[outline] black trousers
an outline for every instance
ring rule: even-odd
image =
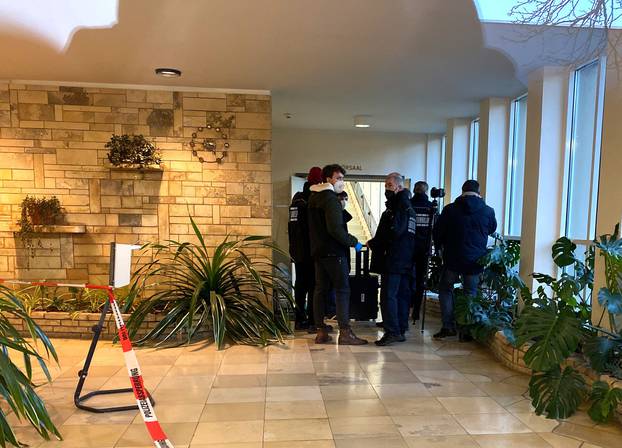
[[[296,277],[294,288],[294,292],[296,305],[296,323],[302,323],[308,321],[310,325],[314,325],[313,306],[313,301],[315,285],[315,268],[313,259],[309,259],[308,261],[295,263]]]
[[[314,309],[315,325],[319,327],[323,325],[326,305],[330,291],[334,289],[336,300],[336,308],[337,320],[341,329],[349,327],[349,303],[350,297],[349,274],[349,267],[347,257],[327,257],[315,260],[315,276],[316,281],[314,298],[313,303]]]
[[[423,299],[424,291],[424,283],[427,273],[425,272],[428,255],[426,250],[417,250],[415,253],[415,261],[414,278],[412,282],[412,305],[413,309],[412,313],[412,317],[415,321],[420,319],[420,311]]]

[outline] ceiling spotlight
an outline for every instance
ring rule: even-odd
[[[354,127],[359,128],[367,128],[371,127],[371,116],[369,115],[358,115],[354,116]]]
[[[173,68],[155,68],[155,73],[160,76],[172,78],[176,77],[180,77],[182,72],[180,70]]]
[[[288,112],[287,112],[283,114],[286,119],[290,119],[292,118],[292,114]]]

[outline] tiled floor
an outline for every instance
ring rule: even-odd
[[[141,348],[137,353],[146,383],[157,401],[156,412],[167,434],[176,447],[211,448],[367,448],[440,448],[445,447],[530,448],[622,448],[622,427],[615,425],[597,426],[583,412],[564,422],[551,421],[534,415],[525,394],[528,378],[499,365],[481,346],[474,343],[436,342],[415,330],[406,343],[384,348],[371,345],[362,347],[314,346],[311,336],[300,334],[283,346],[273,346],[265,349],[237,346],[221,352],[203,344],[158,350]],[[136,448],[152,446],[140,416],[135,412],[93,414],[74,409],[72,399],[76,376],[88,347],[88,341],[55,340],[61,359],[61,367],[53,369],[54,382],[39,389],[65,441],[41,442],[27,426],[19,427],[18,434],[33,447],[113,447]],[[87,383],[87,389],[116,388],[129,385],[120,347],[104,342],[99,345]],[[132,395],[93,398],[94,405],[132,404]],[[375,326],[358,326],[358,334],[373,340],[378,335]]]

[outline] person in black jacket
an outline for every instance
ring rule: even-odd
[[[416,215],[416,220],[417,226],[415,240],[415,260],[414,258],[415,270],[414,279],[412,287],[412,299],[411,304],[413,325],[420,319],[420,310],[423,299],[424,289],[424,283],[427,273],[425,272],[427,267],[430,248],[430,234],[432,230],[433,206],[427,195],[428,185],[425,181],[417,181],[414,187],[414,194],[411,200],[411,203]]]
[[[363,248],[356,238],[345,231],[343,223],[343,209],[337,197],[345,188],[345,171],[340,165],[327,165],[322,171],[324,183],[312,186],[308,209],[309,219],[311,254],[315,261],[316,283],[314,295],[314,316],[317,329],[316,343],[323,344],[330,342],[331,338],[324,324],[325,303],[331,289],[335,289],[337,319],[340,329],[338,343],[342,345],[365,345],[367,341],[356,337],[350,328],[349,309],[350,292],[348,260],[351,246],[359,251]]]
[[[398,173],[389,174],[385,182],[386,209],[381,216],[375,236],[367,244],[372,251],[372,265],[371,270],[381,274],[381,305],[383,317],[383,324],[385,332],[381,339],[375,342],[379,347],[405,341],[405,333],[408,328],[408,321],[411,298],[410,286],[412,279],[415,245],[416,223],[415,214],[410,201],[410,192],[404,188],[404,178]]]
[[[455,283],[462,277],[462,282],[465,293],[469,295],[476,295],[479,282],[479,276],[483,270],[483,266],[477,261],[487,253],[487,238],[495,232],[497,225],[494,210],[485,204],[479,193],[479,183],[474,180],[467,180],[462,187],[462,195],[444,208],[434,228],[434,240],[436,245],[442,249],[443,267],[439,288],[439,296],[443,327],[432,337],[439,339],[456,335],[456,328],[454,316],[454,305],[453,288]]]
[[[288,233],[289,239],[289,253],[295,264],[296,277],[294,291],[296,311],[295,329],[300,330],[314,327],[313,312],[313,296],[315,281],[315,274],[314,265],[310,250],[309,231],[307,211],[311,186],[322,182],[320,167],[314,167],[310,169],[302,191],[295,194],[289,209]]]

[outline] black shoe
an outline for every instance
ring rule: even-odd
[[[453,337],[457,335],[457,333],[455,330],[451,330],[444,328],[443,327],[440,331],[433,335],[433,339],[443,339],[447,337]]]
[[[377,322],[376,321],[375,326],[379,328],[384,328],[384,323],[382,322]]]
[[[406,339],[401,336],[402,335],[398,336],[392,335],[388,333],[385,333],[379,340],[375,341],[375,345],[380,346],[387,346],[397,342],[402,342]]]
[[[459,342],[469,342],[473,341],[473,337],[468,333],[464,332],[460,332],[459,335]]]
[[[406,340],[405,333],[402,333],[399,338],[398,341],[399,342],[405,342]]]

